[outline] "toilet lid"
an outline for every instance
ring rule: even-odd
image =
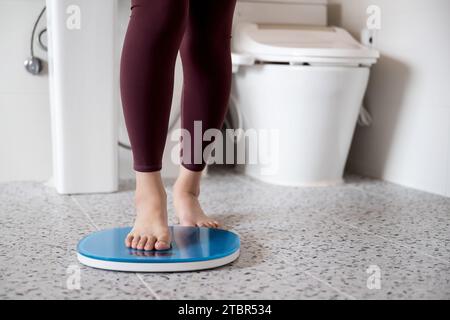
[[[233,50],[238,53],[250,55],[256,60],[271,62],[287,62],[295,64],[333,64],[370,65],[374,64],[379,56],[378,51],[366,47],[357,42],[348,32],[340,28],[334,27],[308,27],[296,25],[281,25],[265,24],[243,23],[235,27],[233,38]]]

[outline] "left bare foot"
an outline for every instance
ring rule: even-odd
[[[202,209],[198,199],[200,192],[199,184],[200,180],[199,173],[189,172],[184,168],[182,168],[182,174],[175,184],[173,194],[175,211],[181,226],[193,226],[202,227],[217,228],[220,226],[218,221],[207,216]]]

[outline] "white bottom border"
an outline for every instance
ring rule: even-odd
[[[239,249],[231,255],[222,258],[210,260],[193,262],[165,263],[138,263],[120,262],[100,260],[87,257],[77,252],[77,256],[80,263],[87,266],[99,269],[130,272],[178,272],[199,270],[210,269],[222,266],[231,263],[239,257],[240,251]]]

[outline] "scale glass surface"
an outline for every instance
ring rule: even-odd
[[[232,232],[220,229],[176,226],[171,226],[171,248],[163,251],[148,251],[132,249],[125,246],[124,240],[131,229],[130,227],[112,229],[95,232],[87,236],[80,241],[77,248],[78,260],[83,264],[95,268],[118,271],[141,272],[170,272],[200,270],[218,267],[232,262],[239,256],[240,248],[240,240],[238,235]]]

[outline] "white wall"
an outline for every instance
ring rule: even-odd
[[[371,127],[357,129],[350,157],[349,164],[350,169],[359,173],[383,179],[403,185],[443,195],[450,196],[450,40],[450,1],[446,0],[330,0],[329,24],[341,25],[357,36],[366,23],[366,8],[370,5],[378,5],[382,11],[382,28],[378,35],[378,44],[382,57],[378,64],[374,67],[367,95],[366,104],[375,121]]]

